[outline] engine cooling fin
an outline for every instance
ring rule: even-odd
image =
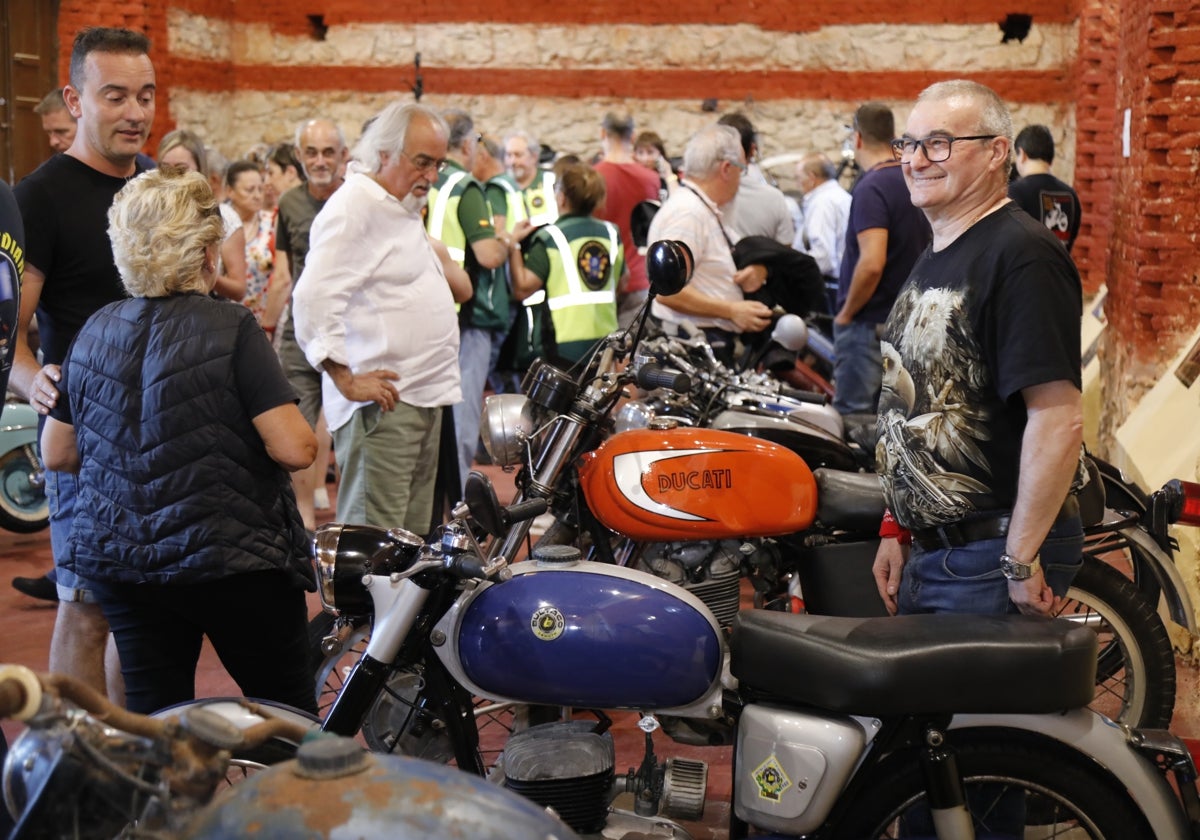
[[[604,826],[615,775],[615,749],[610,733],[595,734],[595,724],[588,721],[569,721],[541,725],[513,735],[505,747],[502,761],[506,787],[545,807],[551,808],[578,834],[600,833]]]

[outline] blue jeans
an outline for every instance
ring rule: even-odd
[[[915,544],[904,567],[898,597],[898,614],[935,613],[1002,614],[1017,612],[1008,597],[1008,582],[999,568],[999,556],[1005,552],[1006,537],[997,537],[950,549],[925,550]],[[1072,517],[1052,527],[1040,550],[1041,560],[1046,580],[1056,596],[1064,595],[1082,565],[1083,532],[1080,518]]]
[[[479,431],[484,389],[488,375],[496,366],[505,337],[503,332],[488,330],[472,327],[460,328],[460,342],[459,359],[463,400],[453,406],[453,411],[459,466],[459,484],[465,484],[466,477],[471,468],[479,441]]]
[[[833,372],[835,391],[833,406],[839,414],[868,413],[876,411],[882,383],[882,358],[877,330],[878,324],[862,321],[853,321],[847,325],[834,324],[834,368]]]
[[[46,489],[49,506],[49,524],[52,553],[55,565],[54,572],[59,599],[63,601],[97,604],[95,593],[90,584],[65,565],[70,562],[71,533],[75,509],[75,502],[78,491],[78,480],[76,474],[46,470]]]

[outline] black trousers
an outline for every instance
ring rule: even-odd
[[[99,603],[113,633],[120,656],[128,710],[145,714],[195,698],[195,674],[204,636],[208,637],[226,670],[248,698],[272,700],[316,713],[313,664],[309,657],[307,634],[307,606],[304,592],[281,572],[265,571],[231,575],[213,582],[173,585],[104,583],[95,585]]]

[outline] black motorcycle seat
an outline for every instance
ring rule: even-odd
[[[744,687],[771,697],[840,713],[876,716],[957,713],[1050,713],[1087,705],[1093,697],[1097,660],[1097,638],[1091,630],[1066,620],[1027,616],[923,615],[880,618],[854,618],[791,614],[764,610],[743,610],[734,619],[730,644],[732,673]]]
[[[873,534],[878,532],[885,508],[885,503],[879,476],[874,473],[852,472],[822,468],[814,471],[818,494],[817,521],[826,527],[855,531],[867,530]]]

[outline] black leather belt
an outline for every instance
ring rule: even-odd
[[[963,546],[973,542],[1006,536],[1011,522],[1011,511],[1005,511],[996,515],[912,531],[912,541],[925,550],[947,549]],[[1076,497],[1071,495],[1064,503],[1055,521],[1055,525],[1079,514],[1079,506]]]

